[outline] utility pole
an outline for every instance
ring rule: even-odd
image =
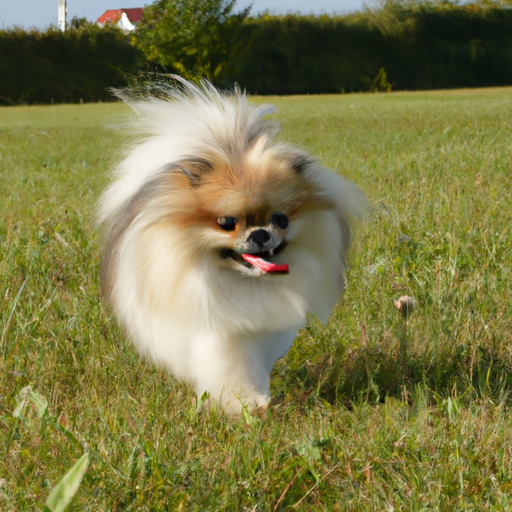
[[[66,29],[67,4],[66,0],[59,0],[58,13],[58,26],[63,33]]]

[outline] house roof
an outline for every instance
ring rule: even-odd
[[[98,18],[96,22],[97,23],[102,25],[108,22],[112,24],[116,24],[121,18],[123,13],[125,13],[131,23],[137,23],[142,20],[143,16],[143,8],[119,8],[121,9],[108,10],[103,13],[103,15]]]

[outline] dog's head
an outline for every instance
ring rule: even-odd
[[[218,256],[220,263],[244,274],[255,276],[271,273],[284,273],[288,271],[286,249],[293,231],[291,227],[295,219],[308,210],[329,208],[328,201],[315,186],[314,179],[319,165],[307,155],[283,146],[267,146],[267,137],[263,137],[242,150],[234,152],[222,151],[184,160],[170,165],[168,178],[181,201],[186,201],[183,214],[173,219],[182,229],[190,231],[203,250]]]

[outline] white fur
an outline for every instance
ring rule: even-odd
[[[241,272],[226,265],[208,247],[223,234],[210,233],[200,227],[180,228],[172,223],[158,223],[178,192],[170,190],[168,196],[160,196],[146,205],[124,229],[112,255],[110,298],[117,316],[138,349],[159,364],[165,366],[179,379],[192,385],[199,396],[206,391],[228,411],[239,412],[243,403],[250,407],[263,407],[270,401],[269,380],[273,364],[288,351],[298,330],[310,312],[325,323],[344,285],[344,255],[348,248],[348,221],[351,216],[361,215],[365,204],[363,195],[355,185],[323,168],[315,168],[310,174],[315,186],[334,204],[333,208],[298,213],[291,221],[286,236],[289,246],[272,261],[289,264],[290,270],[287,275]],[[263,128],[262,116],[270,112],[269,108],[250,106],[243,94],[221,95],[207,83],[201,89],[184,83],[184,91],[171,90],[169,99],[135,101],[134,108],[141,116],[137,130],[145,134],[142,142],[135,146],[118,168],[116,179],[102,197],[99,207],[99,220],[105,227],[107,242],[116,228],[116,220],[141,188],[165,166],[191,156],[211,155],[220,140],[242,138],[247,131],[262,129],[270,142],[272,128]]]

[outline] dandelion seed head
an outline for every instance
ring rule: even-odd
[[[394,300],[394,304],[404,319],[408,318],[408,317],[417,306],[417,302],[415,298],[410,296],[404,295],[399,298],[398,300]]]

